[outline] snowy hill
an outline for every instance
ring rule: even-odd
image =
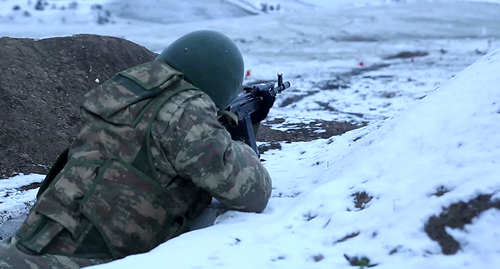
[[[234,0],[208,0],[168,1],[146,0],[139,1],[129,0],[28,0],[24,1],[10,0],[3,0],[0,6],[0,22],[7,22],[24,23],[35,22],[43,24],[51,23],[62,24],[72,24],[97,23],[103,25],[109,23],[116,23],[133,20],[161,23],[172,23],[202,21],[214,19],[242,17],[252,15],[284,13],[307,9],[318,9],[324,7],[351,5],[348,0],[331,0],[327,1],[321,0],[298,1],[292,0],[268,1]],[[357,4],[362,4],[378,2],[392,2],[392,0],[359,0]]]
[[[500,165],[500,136],[498,132],[500,113],[500,50],[496,50],[465,70],[401,115],[382,124],[354,131],[334,139],[282,146],[282,150],[267,153],[263,156],[274,180],[273,197],[267,209],[262,214],[226,213],[215,226],[185,234],[165,243],[147,254],[133,256],[105,265],[96,266],[91,268],[163,268],[166,264],[170,268],[351,268],[344,255],[352,259],[365,257],[379,268],[495,268],[499,262],[500,216]],[[443,227],[426,227],[431,216],[439,216],[444,208],[460,201],[468,202],[481,194],[492,195],[491,206],[498,209],[488,209],[488,198],[481,204],[482,208],[474,208],[476,216],[471,223],[461,223],[463,229],[445,227],[446,232],[459,243],[460,248],[452,250],[453,256],[444,255],[438,242],[432,241],[427,233]]]
[[[459,1],[500,3],[500,0],[355,0],[276,0],[272,1],[262,0],[205,0],[171,1],[145,0],[138,1],[130,0],[26,0],[22,1],[14,0],[3,0],[0,4],[0,23],[12,23],[23,24],[36,23],[44,25],[53,25],[84,24],[92,26],[138,21],[160,23],[164,24],[188,22],[196,22],[217,19],[223,19],[266,14],[279,14],[309,10],[321,10],[327,8],[372,6],[380,5],[422,2],[454,2]]]

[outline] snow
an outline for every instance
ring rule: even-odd
[[[14,189],[31,184],[32,183],[40,182],[42,181],[44,176],[35,174],[23,175],[25,174],[20,174],[13,177],[8,180],[0,180],[0,189],[3,190],[10,189]]]
[[[0,224],[9,219],[25,212],[27,205],[32,205],[33,200],[35,199],[38,188],[25,191],[19,188],[27,186],[33,183],[38,183],[44,180],[44,175],[31,174],[29,175],[20,174],[7,180],[7,179],[0,180]]]
[[[158,13],[147,17],[111,16],[115,23],[96,26],[89,10],[91,5],[101,3],[110,8],[119,2],[79,1],[80,7],[72,20],[61,25],[59,17],[69,13],[39,13],[44,23],[20,19],[14,23],[6,19],[0,9],[0,36],[41,38],[86,33],[121,36],[158,52],[180,35],[199,28],[219,30],[235,39],[243,52],[247,69],[251,70],[252,76],[248,81],[275,79],[276,73],[283,72],[285,80],[292,81],[292,88],[281,93],[268,118],[286,118],[285,123],[271,128],[285,129],[287,123],[306,122],[316,119],[369,123],[366,127],[335,137],[308,142],[282,143],[282,149],[264,152],[262,158],[273,179],[273,195],[263,214],[229,212],[219,217],[214,226],[184,234],[161,245],[148,253],[131,256],[111,263],[88,268],[214,268],[352,268],[344,256],[367,258],[379,268],[496,268],[500,260],[498,243],[500,212],[496,208],[484,211],[462,230],[446,228],[462,247],[456,255],[444,256],[439,246],[424,233],[424,226],[428,219],[453,203],[496,192],[492,199],[500,200],[499,160],[500,156],[500,135],[497,130],[500,116],[500,50],[493,50],[500,47],[500,5],[458,2],[448,5],[440,1],[413,1],[409,4],[382,1],[346,1],[277,1],[284,7],[280,14],[225,18],[223,13],[212,13],[216,19],[199,23],[199,15],[187,15],[188,22],[164,25],[158,21]],[[18,215],[36,195],[36,190],[22,191],[18,187],[42,180],[43,175],[28,175],[0,181],[0,192],[13,194],[5,197],[0,193],[0,211]],[[427,56],[391,59],[385,58],[400,51],[427,51]],[[373,198],[362,209],[355,207],[353,195],[362,191]],[[339,89],[321,89],[321,83],[339,83]],[[440,197],[433,195],[441,186],[451,190]],[[243,5],[259,8],[259,1],[246,1]],[[282,105],[291,97],[303,98],[288,105]],[[143,1],[146,10],[153,1]],[[202,7],[199,0],[191,7]]]

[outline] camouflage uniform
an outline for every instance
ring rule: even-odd
[[[84,124],[70,149],[62,154],[52,168],[42,186],[37,200],[26,220],[13,238],[8,239],[0,249],[0,268],[74,268],[107,262],[133,254],[147,252],[165,241],[186,231],[186,220],[196,218],[214,197],[231,209],[242,211],[261,212],[266,207],[271,191],[271,181],[268,173],[253,150],[244,143],[231,140],[230,135],[217,120],[217,109],[210,97],[183,79],[182,74],[163,62],[153,61],[121,72],[108,81],[87,94],[82,109]]]

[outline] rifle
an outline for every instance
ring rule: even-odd
[[[273,96],[275,96],[291,86],[290,81],[283,82],[283,75],[278,73],[278,78],[277,85],[273,82],[259,84],[248,87],[244,87],[243,91],[231,102],[225,111],[230,112],[231,113],[220,113],[219,120],[221,123],[231,135],[231,139],[242,141],[251,147],[255,151],[258,156],[260,156],[256,143],[255,137],[251,120],[251,115],[258,110],[262,99],[257,93],[261,91],[268,91]]]

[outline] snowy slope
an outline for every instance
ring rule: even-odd
[[[41,26],[61,25],[70,24],[84,24],[97,22],[99,17],[105,15],[102,9],[102,4],[108,2],[107,0],[82,0],[78,1],[68,0],[45,1],[29,0],[24,1],[12,0],[3,0],[0,4],[0,24],[24,24],[35,23]]]
[[[328,7],[351,5],[349,1],[343,0],[317,1],[299,1],[291,0],[269,1],[235,0],[206,0],[172,1],[143,0],[139,1],[129,0],[30,0],[23,1],[11,0],[3,0],[0,4],[0,22],[10,22],[21,23],[34,22],[44,24],[51,23],[62,24],[79,24],[99,21],[99,24],[115,23],[125,20],[135,20],[160,23],[172,23],[201,21],[214,19],[229,18],[263,14],[272,14],[292,12],[307,9],[316,9]],[[358,4],[381,2],[389,2],[385,0],[360,0]],[[263,5],[268,6],[264,11]],[[100,17],[107,20],[99,20]]]
[[[443,256],[437,243],[430,240],[424,231],[424,225],[432,215],[438,215],[443,207],[462,200],[467,201],[481,194],[494,194],[500,200],[500,167],[497,163],[500,158],[500,136],[498,132],[500,115],[500,50],[496,50],[465,70],[401,115],[384,123],[348,133],[332,140],[284,145],[282,150],[264,154],[266,166],[274,178],[274,192],[269,206],[262,214],[228,213],[214,226],[183,235],[167,242],[147,254],[133,256],[108,264],[91,268],[164,268],[165,264],[170,268],[351,268],[343,255],[366,257],[379,268],[493,268],[500,262],[498,241],[500,237],[500,210],[492,209],[484,212],[462,231],[448,229],[461,243],[462,249],[454,256]],[[374,198],[361,210],[355,208],[351,194],[365,192]],[[442,185],[451,191],[439,197],[433,195]],[[355,234],[352,239],[343,238]]]
[[[172,1],[144,0],[138,1],[128,0],[3,0],[0,3],[0,23],[14,23],[18,24],[35,23],[45,25],[87,24],[88,27],[105,24],[137,21],[160,23],[164,24],[186,22],[197,22],[215,19],[224,19],[255,15],[262,15],[292,13],[297,11],[314,10],[321,10],[327,8],[358,7],[367,6],[384,6],[392,4],[418,3],[425,2],[443,2],[447,3],[459,1],[500,3],[500,0],[355,0],[276,0],[272,1],[262,0],[206,0]]]
[[[167,1],[145,0],[141,1],[123,0],[118,1],[106,0],[49,0],[35,1],[4,0],[0,5],[0,22],[7,23],[31,23],[64,25],[71,24],[96,24],[118,23],[124,20],[138,20],[161,23],[167,23],[208,20],[218,18],[231,18],[259,14],[259,10],[252,6],[242,4],[238,1],[230,2],[231,1],[209,0]]]

